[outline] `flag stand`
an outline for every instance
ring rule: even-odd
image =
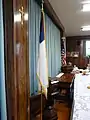
[[[42,84],[41,86],[41,120],[42,120],[43,113],[42,112]]]
[[[40,30],[40,37],[39,44],[40,42],[39,46],[40,44],[39,50],[38,69],[37,68],[38,72],[37,70],[37,76],[40,84],[39,88],[40,86],[41,98],[40,97],[41,101],[40,99],[41,104],[40,102],[41,106],[40,104],[41,109],[40,120],[44,120],[42,119],[47,120],[57,120],[57,114],[53,107],[50,106],[46,104],[46,106],[43,112],[43,108],[44,106],[43,103],[43,92],[45,92],[46,100],[47,98],[47,92],[48,78],[47,61],[46,63],[46,52],[44,46],[45,48],[45,37],[44,33],[45,35],[44,20],[44,12],[43,8],[44,0],[42,0],[41,7],[41,15]],[[44,71],[44,75],[43,73]]]

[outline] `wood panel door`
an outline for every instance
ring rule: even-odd
[[[25,15],[27,14],[28,16],[28,0],[4,0],[3,5],[4,15],[4,24],[5,42],[5,62],[6,84],[7,102],[7,110],[8,120],[30,120],[30,102],[29,98],[30,94],[30,90],[29,85],[30,87],[29,80],[29,66],[28,43],[28,24],[28,20],[29,19],[25,20]]]

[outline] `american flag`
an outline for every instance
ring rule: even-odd
[[[63,67],[65,64],[66,66],[66,52],[65,41],[66,40],[62,39],[61,44],[61,57]]]

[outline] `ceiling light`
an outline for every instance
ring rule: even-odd
[[[86,26],[82,26],[81,28],[81,31],[90,31],[90,25]]]
[[[90,3],[88,4],[83,4],[83,9],[82,10],[83,12],[87,12],[90,11]]]
[[[86,0],[82,2],[80,3],[82,4],[90,4],[90,0]]]
[[[14,17],[14,22],[21,22],[21,14],[19,13],[17,14],[15,14]],[[24,16],[24,20],[27,21],[28,19],[28,13],[25,13]]]

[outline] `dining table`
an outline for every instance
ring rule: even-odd
[[[72,113],[71,120],[90,120],[90,73],[87,73],[83,75],[82,73],[78,73],[80,74],[75,74],[74,85],[74,91],[73,102]]]

